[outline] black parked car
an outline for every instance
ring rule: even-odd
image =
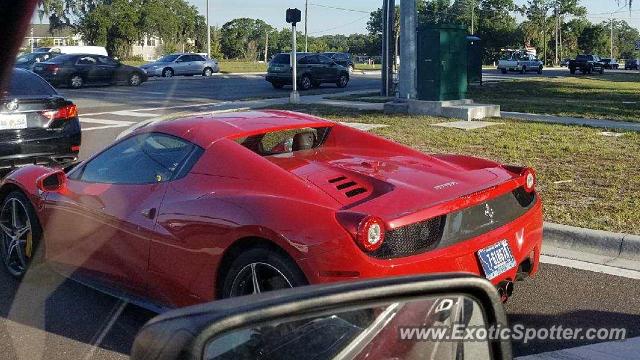
[[[81,132],[76,105],[58,94],[54,88],[39,76],[29,71],[21,69],[14,69],[9,89],[0,98],[0,168],[5,169],[30,164],[58,165],[65,166],[77,160],[81,142]]]
[[[616,70],[614,69],[619,69],[619,64],[616,59],[608,58],[603,58],[602,61],[603,64],[605,69],[611,69]]]
[[[111,85],[120,84],[126,84],[132,86],[137,86],[148,80],[148,77],[145,72],[136,67],[125,65],[116,60],[106,56],[87,54],[68,54],[56,57],[48,61],[37,64],[33,67],[33,71],[48,81],[55,86],[66,85],[73,88],[80,88],[87,84],[107,84]]]
[[[348,53],[331,52],[327,52],[323,54],[333,60],[338,64],[348,69],[351,74],[355,70],[355,65],[352,59],[352,55]]]
[[[625,70],[639,70],[640,68],[640,60],[638,59],[629,59],[625,61]]]
[[[324,83],[333,83],[342,88],[346,87],[350,79],[348,69],[338,64],[328,57],[321,54],[298,54],[297,82],[301,90],[308,90],[314,87],[319,87]],[[286,53],[282,53],[275,56],[270,63],[267,75],[266,80],[272,84],[274,88],[279,89],[285,86],[292,84],[292,71],[290,63],[290,54]]]
[[[60,53],[48,52],[35,52],[31,53],[27,53],[20,56],[16,59],[15,67],[28,70],[32,70],[35,64],[42,62],[47,61],[55,57],[60,55]]]
[[[604,64],[599,56],[595,55],[584,55],[577,55],[576,59],[570,61],[568,66],[571,74],[575,74],[577,70],[585,74],[591,74],[597,72],[603,74],[605,69]]]

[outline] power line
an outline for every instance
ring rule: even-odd
[[[319,31],[308,33],[311,34],[321,34],[325,33],[338,29],[351,25],[371,16],[368,14],[351,22],[347,23],[334,27]]]
[[[364,13],[368,15],[371,14],[369,13],[371,12],[362,10],[345,8],[332,6],[328,5],[312,3],[309,3],[309,5],[317,7],[330,9],[344,11],[351,12]]]

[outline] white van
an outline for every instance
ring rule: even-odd
[[[103,47],[97,46],[54,46],[48,51],[64,54],[87,54],[108,56],[107,50]]]

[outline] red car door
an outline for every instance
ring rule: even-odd
[[[196,149],[195,145],[168,135],[151,133],[138,135],[123,140],[84,163],[69,173],[66,187],[62,191],[48,194],[45,207],[45,217],[43,222],[47,259],[73,271],[78,269],[82,275],[89,275],[110,285],[143,295],[147,294],[147,278],[150,244],[155,236],[156,217],[167,188],[167,184],[180,174],[183,162]]]

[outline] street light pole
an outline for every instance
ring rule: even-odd
[[[292,82],[293,90],[290,96],[290,103],[299,103],[300,99],[297,87],[297,42],[296,25],[294,22],[292,25],[292,51],[291,55],[292,77]]]
[[[206,0],[206,13],[207,33],[207,54],[210,59],[211,57],[211,31],[209,19],[209,0]]]
[[[308,0],[306,0],[305,5],[305,52],[308,52],[308,10]]]
[[[614,41],[613,37],[614,33],[613,22],[613,12],[610,21],[610,58],[613,59],[613,47]]]

